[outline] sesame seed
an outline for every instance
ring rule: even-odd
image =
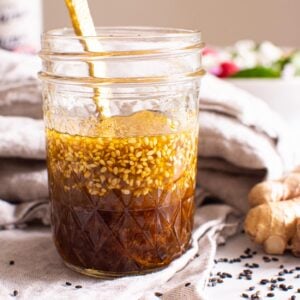
[[[156,292],[155,291],[155,296],[160,297],[164,296],[163,295],[162,293]]]

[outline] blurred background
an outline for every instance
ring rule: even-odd
[[[217,45],[229,45],[240,39],[252,39],[258,42],[265,40],[270,40],[276,44],[284,46],[300,46],[300,35],[299,31],[300,25],[300,0],[254,0],[250,1],[232,0],[156,0],[111,0],[107,1],[97,0],[89,0],[95,21],[98,26],[121,25],[139,25],[193,28],[200,29],[203,33],[204,39],[207,43]],[[66,10],[65,5],[63,0],[48,0],[44,2],[44,26],[46,30],[53,28],[68,26],[70,25]]]

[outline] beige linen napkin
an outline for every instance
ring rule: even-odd
[[[37,74],[41,67],[40,61],[36,56],[17,53],[14,53],[0,49],[0,58],[1,62],[0,67],[0,115],[17,116],[25,116],[33,118],[42,118],[42,108],[41,104],[42,100],[40,86],[37,80]]]
[[[226,82],[209,75],[204,78],[201,92],[200,113],[199,151],[198,166],[198,184],[210,194],[243,212],[248,211],[247,194],[254,184],[264,179],[273,179],[281,177],[284,173],[294,168],[300,162],[296,144],[288,129],[278,115],[269,108],[265,102],[238,88]]]

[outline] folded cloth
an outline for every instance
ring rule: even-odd
[[[0,242],[2,246],[0,253],[0,261],[2,261],[2,271],[0,275],[0,299],[8,299],[14,290],[18,290],[18,298],[24,300],[47,299],[99,299],[148,300],[153,299],[176,300],[188,299],[195,300],[204,299],[203,290],[207,278],[212,267],[218,241],[221,242],[236,232],[239,222],[235,212],[229,207],[224,205],[210,206],[197,208],[195,219],[195,228],[192,239],[191,247],[178,259],[174,261],[166,268],[157,272],[141,276],[126,277],[113,280],[103,280],[88,278],[71,271],[65,267],[57,254],[49,232],[44,230],[35,231],[31,230],[21,231],[15,230],[0,232]],[[78,290],[65,285],[66,280],[74,285],[81,285],[82,289]],[[9,264],[9,260],[15,260],[15,264],[12,268]],[[161,297],[155,296],[160,294],[164,295]]]
[[[8,200],[12,202],[27,202],[42,198],[46,199],[48,195],[47,174],[45,161],[19,159],[15,158],[16,159],[0,159],[1,168],[0,171],[0,193],[2,198]]]
[[[286,126],[276,113],[270,110],[266,103],[244,91],[226,82],[209,75],[204,78],[201,92],[200,111],[199,155],[198,164],[198,184],[209,193],[243,212],[248,211],[247,194],[254,184],[264,179],[273,179],[281,177],[284,173],[295,167],[299,160],[294,142]]]
[[[45,159],[45,144],[44,129],[44,125],[42,120],[37,120],[26,117],[8,117],[0,116],[0,157],[8,158],[13,157],[25,158],[32,159]]]
[[[41,90],[37,80],[37,74],[41,67],[41,64],[39,60],[36,56],[23,54],[14,53],[0,49],[0,57],[1,61],[0,68],[0,76],[1,80],[0,85],[0,115],[19,116],[25,116],[33,118],[42,118],[42,104]]]

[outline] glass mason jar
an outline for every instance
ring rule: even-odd
[[[84,274],[99,277],[111,277],[146,273],[163,267],[182,254],[189,246],[193,224],[195,179],[197,155],[198,125],[198,110],[200,79],[203,74],[201,66],[201,36],[199,32],[186,30],[154,28],[121,27],[117,28],[97,28],[98,37],[77,37],[71,29],[53,30],[43,35],[41,56],[43,61],[43,70],[40,75],[43,83],[44,111],[47,141],[47,158],[53,235],[57,250],[68,267]],[[90,52],[85,50],[88,43],[97,46],[99,51]]]

